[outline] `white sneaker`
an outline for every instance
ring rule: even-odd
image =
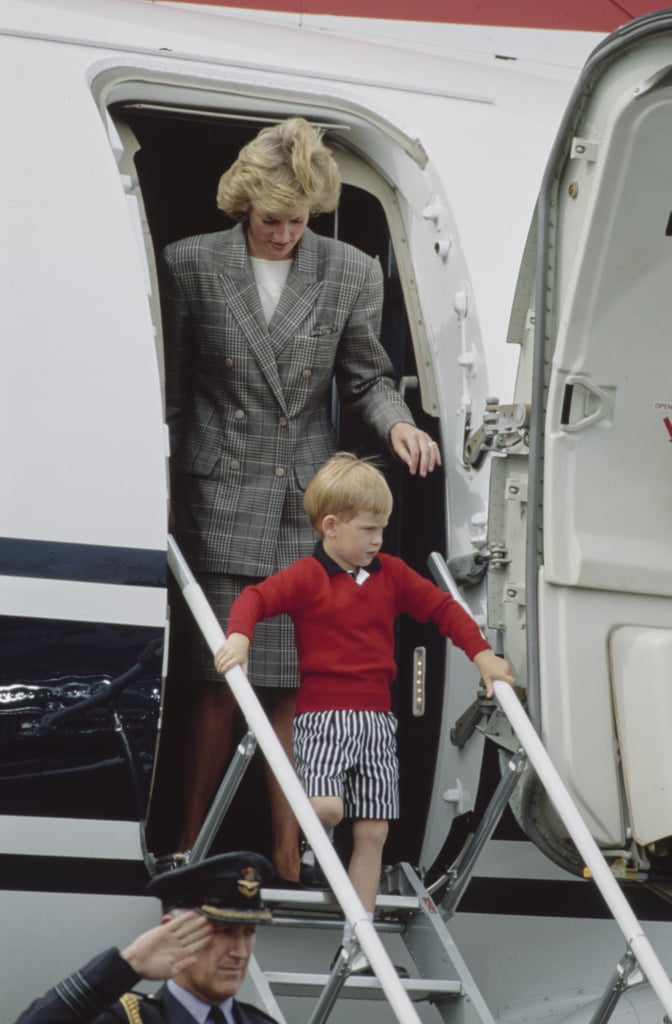
[[[371,968],[367,958],[361,949],[358,949],[351,958],[349,965],[350,973],[355,974],[361,974],[367,972],[371,972]]]
[[[354,942],[353,945],[346,949],[343,945],[339,947],[330,965],[330,971],[333,971],[336,965],[339,960],[347,965],[347,970],[348,974],[356,974],[361,975],[365,974],[372,975],[374,972],[366,956],[361,949],[357,948],[353,950]],[[409,972],[405,967],[394,964],[394,968],[397,974],[400,978],[405,979],[410,977]]]
[[[354,952],[353,957],[351,954],[352,946],[346,947],[342,944],[338,949],[330,964],[330,971],[333,971],[337,964],[346,965],[348,973],[363,973],[371,970],[368,960],[362,951],[358,947]]]

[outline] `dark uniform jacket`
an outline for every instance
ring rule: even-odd
[[[179,538],[194,571],[254,577],[266,576],[313,549],[314,535],[302,507],[303,491],[315,472],[335,452],[336,442],[331,413],[333,379],[337,385],[344,416],[357,415],[387,443],[391,427],[398,422],[413,423],[413,417],[396,389],[390,362],[378,339],[384,289],[380,263],[353,247],[305,229],[277,308],[268,326],[265,320],[241,224],[231,230],[187,238],[170,245],[163,252],[162,308],[166,358],[167,415],[171,438],[171,470],[176,496],[184,499],[185,514],[178,509]],[[283,559],[278,563],[278,537],[283,519]]]
[[[45,994],[20,1015],[15,1024],[130,1024],[132,1019],[118,1000],[139,981],[138,975],[120,955],[118,950],[113,948],[101,954]],[[164,985],[151,997],[140,997],[139,1010],[141,1024],[194,1024],[194,1019]],[[253,1006],[234,1000],[234,1015],[238,1024],[277,1024],[272,1018]]]

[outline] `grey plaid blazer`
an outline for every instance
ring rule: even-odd
[[[166,364],[167,417],[171,436],[171,474],[178,503],[178,534],[195,571],[263,577],[311,550],[315,539],[302,507],[302,493],[319,466],[334,453],[336,443],[331,417],[331,384],[335,377],[344,415],[360,415],[387,443],[390,428],[399,421],[413,423],[413,418],[395,388],[391,364],[378,340],[383,294],[380,264],[352,246],[305,230],[277,308],[269,325],[265,321],[241,224],[231,230],[183,239],[164,249],[162,297]],[[282,530],[282,554],[278,552],[278,536]]]

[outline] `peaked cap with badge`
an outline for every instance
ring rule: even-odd
[[[271,920],[271,912],[262,904],[261,889],[269,884],[274,874],[273,867],[266,858],[256,853],[245,851],[238,851],[207,858],[193,865],[175,869],[154,877],[147,887],[147,893],[161,900],[164,912],[179,908],[192,908],[214,921],[230,923],[264,922]]]

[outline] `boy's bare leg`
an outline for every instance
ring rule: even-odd
[[[311,797],[310,801],[323,827],[328,831],[340,823],[343,818],[344,810],[344,806],[342,798],[329,796],[320,796],[318,797]]]
[[[354,819],[353,824],[353,849],[348,868],[348,875],[366,911],[373,913],[378,892],[382,867],[382,853],[389,829],[389,821],[382,819]],[[311,802],[324,828],[329,829],[339,824],[343,817],[344,810],[343,801],[340,797],[312,797]]]
[[[366,911],[373,913],[380,883],[383,849],[388,834],[389,824],[387,820],[375,819],[355,819],[353,823],[353,849],[348,868],[348,875]]]

